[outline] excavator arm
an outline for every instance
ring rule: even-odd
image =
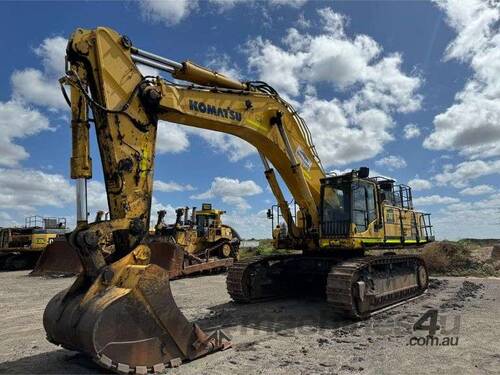
[[[89,151],[88,120],[88,106],[92,109],[103,168],[112,226],[116,226],[114,237],[117,250],[112,260],[121,258],[139,243],[148,230],[152,190],[156,135],[158,119],[234,135],[257,147],[264,164],[266,176],[283,213],[292,239],[297,243],[297,247],[314,247],[319,227],[320,181],[324,173],[305,124],[292,107],[271,88],[263,83],[242,83],[187,62],[180,64],[133,47],[129,39],[107,28],[93,30],[77,30],[68,44],[68,73],[62,82],[71,85],[71,97],[73,136],[72,178],[77,179],[77,186],[84,192],[83,182],[91,176]],[[136,62],[167,70],[175,77],[193,82],[187,85],[171,82],[158,77],[143,77],[137,67]],[[271,164],[277,169],[300,208],[302,221],[295,224]],[[82,228],[87,228],[85,203],[82,194],[78,194],[78,220]],[[96,227],[109,227],[109,223],[100,223]]]

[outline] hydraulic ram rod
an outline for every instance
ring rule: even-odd
[[[165,65],[161,63],[154,61],[148,59],[137,55],[132,55],[132,60],[135,62],[155,68],[165,71],[169,73],[173,73],[175,69],[173,67]]]
[[[168,66],[170,66],[176,69],[180,69],[182,68],[182,64],[155,54],[136,48],[132,47],[131,51],[133,55],[142,56],[151,60],[154,60]]]

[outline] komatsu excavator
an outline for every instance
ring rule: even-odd
[[[57,294],[47,305],[44,315],[44,326],[49,340],[68,349],[82,351],[106,368],[123,373],[151,374],[227,347],[231,344],[217,335],[209,335],[194,323],[190,323],[179,310],[171,294],[167,271],[150,262],[150,250],[144,239],[148,233],[153,183],[153,168],[158,119],[234,135],[254,145],[260,153],[268,182],[276,198],[286,224],[286,231],[280,230],[275,239],[276,245],[301,250],[301,254],[271,256],[236,262],[228,272],[227,289],[236,302],[253,302],[306,293],[321,296],[331,304],[332,311],[356,318],[367,318],[374,312],[420,295],[427,289],[428,281],[426,265],[420,257],[412,255],[363,256],[365,250],[373,247],[382,249],[421,245],[433,239],[427,216],[412,209],[410,189],[402,186],[396,189],[392,180],[370,178],[366,167],[340,176],[328,175],[324,172],[305,123],[294,109],[264,82],[241,82],[189,62],[179,63],[135,47],[128,38],[108,28],[101,27],[93,30],[77,29],[68,41],[66,76],[60,80],[72,113],[72,139],[71,178],[76,179],[77,201],[77,227],[68,238],[81,260],[84,270],[70,288]],[[93,223],[87,223],[86,182],[92,175],[89,147],[89,123],[94,123],[100,152],[111,219]],[[299,208],[294,220],[275,175],[277,169]],[[143,64],[172,75],[176,81],[141,74],[137,64]],[[111,233],[116,251],[105,259],[101,248],[103,242]],[[69,85],[70,95],[64,90]]]

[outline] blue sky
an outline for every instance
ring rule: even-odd
[[[63,73],[65,40],[78,27],[108,26],[130,37],[136,46],[178,61],[189,59],[244,80],[265,79],[298,108],[309,125],[321,157],[328,170],[341,171],[367,165],[378,174],[391,176],[403,183],[412,183],[417,207],[432,214],[438,238],[498,237],[500,221],[500,19],[498,1],[393,2],[253,1],[242,2],[233,0],[179,1],[173,2],[0,2],[0,47],[3,52],[0,73],[0,134],[4,140],[0,148],[0,225],[22,224],[24,216],[31,214],[74,217],[73,187],[69,175],[70,138],[68,110],[59,91],[57,80]],[[227,220],[247,237],[269,237],[271,228],[263,213],[275,201],[266,184],[260,160],[252,147],[232,137],[171,124],[161,124],[155,173],[156,187],[153,209],[166,208],[172,220],[174,207],[199,205],[205,200],[228,211]],[[92,145],[95,178],[89,185],[90,210],[107,209],[95,140]],[[23,27],[19,27],[17,14],[23,14]]]

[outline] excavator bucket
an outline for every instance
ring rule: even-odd
[[[76,252],[66,239],[63,237],[55,239],[52,243],[47,246],[40,256],[34,268],[30,274],[30,276],[73,276],[79,274],[83,270],[81,262]]]
[[[139,245],[132,253],[110,265],[90,284],[82,273],[70,288],[56,295],[49,303],[45,311],[43,320],[48,340],[67,349],[81,351],[89,355],[102,366],[120,373],[133,373],[142,374],[163,372],[166,367],[175,367],[182,363],[230,346],[229,341],[221,340],[219,334],[209,336],[195,324],[189,322],[176,305],[171,292],[167,271],[154,264],[141,264],[149,261],[150,251],[147,245]]]

